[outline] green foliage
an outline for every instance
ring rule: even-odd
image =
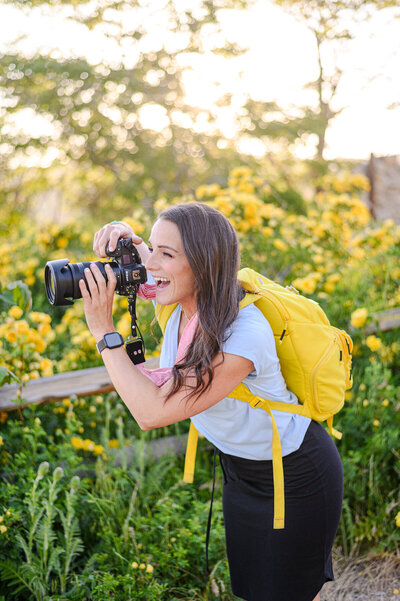
[[[29,310],[32,304],[32,296],[29,288],[23,281],[17,281],[9,284],[3,289],[0,289],[0,312],[6,310],[15,305],[22,309],[24,311]]]
[[[170,454],[154,463],[150,458],[149,433],[141,433],[130,419],[117,422],[122,410],[116,404],[116,395],[111,395],[100,404],[110,416],[107,422],[99,425],[99,432],[91,434],[105,444],[100,455],[77,449],[70,443],[82,423],[76,414],[89,409],[73,402],[66,417],[67,434],[49,434],[60,421],[54,422],[52,405],[25,411],[24,423],[9,417],[3,429],[5,445],[0,448],[0,460],[3,464],[2,478],[4,483],[0,490],[1,523],[7,530],[0,535],[0,586],[7,591],[8,598],[20,601],[28,599],[91,599],[100,601],[107,594],[116,599],[215,599],[210,587],[229,590],[229,576],[224,551],[224,538],[221,505],[220,478],[218,474],[210,552],[210,564],[214,571],[208,578],[204,569],[204,543],[210,496],[211,458],[206,450],[198,456],[197,487],[184,486],[181,481],[182,459]],[[111,425],[121,428],[118,456],[108,444]],[[136,443],[132,454],[128,441]],[[231,595],[223,593],[222,599],[232,599]]]
[[[209,499],[211,464],[208,449],[200,445],[195,487],[181,486],[182,458],[171,455],[155,461],[150,458],[153,439],[187,432],[186,423],[143,433],[114,394],[87,398],[68,397],[57,404],[21,410],[20,417],[0,413],[1,430],[0,443],[0,558],[3,565],[1,585],[7,586],[10,599],[62,598],[103,600],[106,596],[117,599],[231,600],[223,531],[219,474],[210,551],[212,574],[206,577],[202,561]],[[398,547],[400,530],[395,523],[400,503],[398,492],[399,457],[397,447],[400,394],[398,364],[400,347],[396,330],[368,332],[377,323],[376,313],[400,305],[399,268],[400,229],[389,221],[375,224],[357,195],[368,186],[363,176],[325,174],[318,182],[319,192],[311,202],[304,199],[294,188],[275,185],[243,166],[233,170],[225,186],[216,183],[199,187],[193,196],[157,201],[155,210],[162,210],[166,204],[195,198],[219,208],[237,228],[243,254],[243,262],[321,302],[333,324],[350,331],[355,343],[353,388],[334,424],[344,435],[338,445],[346,474],[344,507],[337,543],[345,554],[369,551],[393,551]],[[84,322],[82,301],[58,312],[49,308],[43,285],[43,266],[47,260],[68,256],[72,261],[91,260],[91,225],[76,221],[64,226],[46,224],[42,227],[21,218],[19,229],[1,243],[3,262],[0,273],[3,282],[15,280],[14,275],[31,287],[34,309],[5,305],[2,314],[0,356],[5,367],[22,380],[97,364],[100,360]],[[139,322],[151,352],[158,352],[149,326],[154,317],[152,303],[139,303]],[[126,300],[116,298],[114,311],[116,328],[126,336],[128,325]],[[131,218],[132,227],[146,238],[152,215],[137,211]],[[60,480],[44,476],[38,480],[38,468],[46,461],[53,474],[65,473]],[[72,495],[71,484],[78,475],[81,485]],[[5,382],[9,371],[1,370]]]

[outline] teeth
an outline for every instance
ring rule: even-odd
[[[157,277],[157,281],[160,282],[169,282],[170,280],[166,278],[162,277]]]

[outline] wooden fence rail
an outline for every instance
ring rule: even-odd
[[[48,402],[61,400],[74,394],[79,397],[110,392],[115,390],[105,366],[97,367],[58,374],[48,377],[29,381],[23,389],[21,402],[15,402],[20,387],[15,384],[6,385],[0,388],[0,411],[10,411],[26,407],[33,404],[42,404]],[[147,456],[156,460],[168,454],[181,455],[185,453],[187,437],[186,433],[181,435],[167,436],[147,442],[145,450]],[[114,465],[121,465],[125,461],[128,466],[132,463],[134,457],[143,451],[143,445],[141,441],[133,441],[130,445],[120,449],[109,449],[110,455],[114,457]],[[159,364],[159,358],[151,358],[146,362],[146,366],[151,369],[157,368]]]
[[[115,389],[112,383],[105,366],[90,368],[57,374],[52,376],[35,379],[28,382],[22,389],[22,398],[21,402],[16,402],[19,388],[18,384],[7,384],[0,388],[0,411],[9,411],[35,404],[40,404],[52,401],[57,401],[73,395],[80,397],[110,392]],[[159,362],[158,358],[151,358],[146,362],[146,366],[152,369],[158,367]]]

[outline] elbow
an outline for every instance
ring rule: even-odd
[[[155,426],[149,421],[151,420],[142,419],[138,420],[139,419],[136,420],[139,426],[142,431],[148,431],[154,429]]]

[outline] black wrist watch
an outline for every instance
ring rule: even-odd
[[[110,349],[117,348],[123,346],[124,341],[121,335],[117,332],[112,332],[110,333],[106,333],[104,336],[96,345],[98,352],[100,353],[106,348]]]

